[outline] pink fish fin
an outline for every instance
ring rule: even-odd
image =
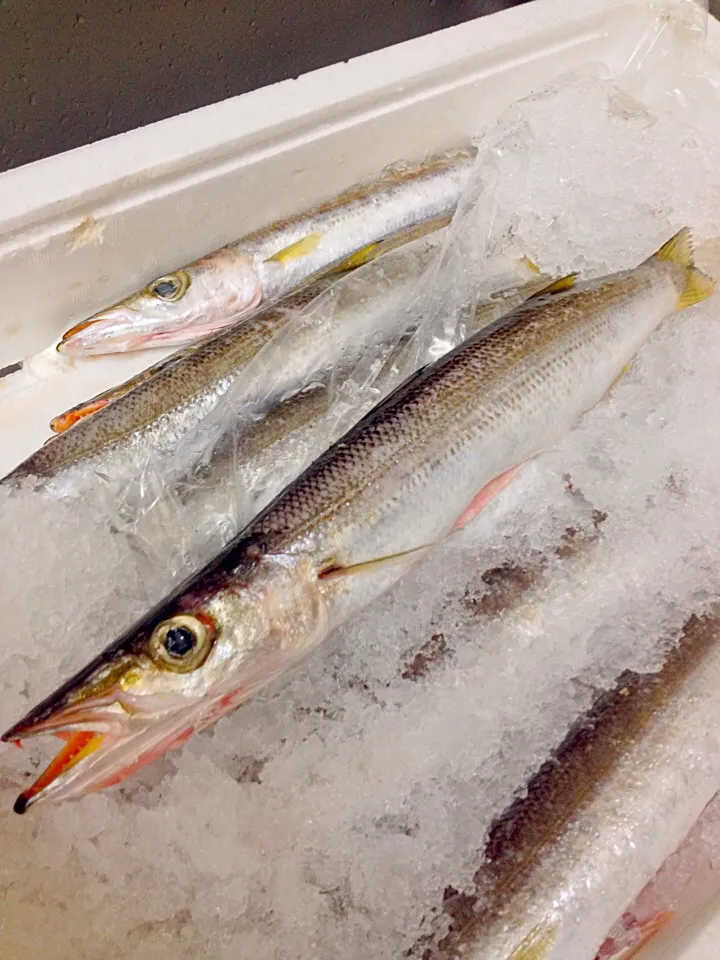
[[[639,955],[643,948],[659,933],[670,923],[674,916],[674,911],[660,912],[645,920],[639,923],[639,940],[618,956],[617,960],[631,960]]]
[[[611,936],[606,939],[596,955],[595,960],[634,960],[641,952],[672,920],[675,915],[673,911],[663,911],[655,914],[642,921],[632,920],[632,924],[621,938],[624,943]],[[628,944],[628,935],[633,940]]]
[[[521,464],[504,472],[484,486],[456,520],[454,527],[455,532],[460,530],[488,505],[515,477],[521,468]]]

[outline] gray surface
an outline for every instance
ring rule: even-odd
[[[0,170],[118,133],[379,48],[524,2],[521,0],[312,0],[77,0],[0,0]]]

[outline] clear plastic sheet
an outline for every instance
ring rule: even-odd
[[[592,702],[626,670],[656,672],[688,619],[718,602],[720,502],[717,421],[718,298],[664,325],[611,396],[554,449],[529,466],[497,504],[338,637],[275,695],[260,699],[117,791],[2,826],[6,854],[0,867],[8,911],[0,939],[11,957],[32,943],[56,943],[62,957],[71,927],[75,958],[112,950],[124,959],[256,956],[309,960],[448,956],[440,947],[453,919],[475,909],[488,832]],[[231,390],[192,441],[184,440],[175,460],[149,465],[129,480],[109,480],[96,516],[118,531],[107,541],[66,501],[46,511],[42,499],[18,501],[3,541],[15,560],[3,577],[8,633],[24,641],[4,648],[5,710],[8,723],[122,628],[158,591],[197,563],[328,443],[411,370],[451,347],[467,330],[473,304],[503,286],[484,265],[530,256],[546,274],[599,274],[636,264],[687,223],[702,243],[720,234],[720,143],[715,62],[706,57],[681,5],[664,5],[623,76],[612,80],[591,65],[519,102],[482,135],[476,172],[437,257],[422,270],[391,318],[369,310],[339,351],[329,338],[344,301],[389,261],[361,269],[292,321],[270,351],[259,354],[239,400]],[[538,859],[558,864],[536,896],[512,907],[554,936],[541,960],[592,960],[609,930],[684,837],[720,785],[718,650],[714,645],[694,683],[669,700],[665,718],[600,786],[606,803],[577,819],[576,843],[539,847]],[[332,348],[330,369],[322,352],[298,387],[332,399],[283,445],[272,444],[249,466],[246,439],[267,422],[268,406],[296,395],[272,393],[280,359],[290,364],[307,344]],[[28,755],[8,758],[0,798],[10,803]],[[512,949],[500,939],[479,954],[469,941],[464,955],[507,960]],[[17,549],[32,525],[58,551]],[[229,466],[220,485],[209,468]]]
[[[212,409],[189,430],[179,425],[162,452],[149,444],[138,444],[130,470],[124,463],[111,481],[100,467],[91,480],[101,493],[105,510],[118,534],[128,537],[141,557],[153,567],[164,564],[170,582],[176,581],[214,553],[314,459],[413,372],[434,356],[438,347],[425,316],[425,289],[446,239],[444,229],[389,252],[333,284],[303,309],[282,308],[289,321],[257,354]],[[447,350],[475,320],[473,304],[482,296],[477,322],[485,324],[547,282],[524,257],[502,254],[480,262],[468,271],[467,289],[445,296],[442,316],[447,326],[443,347]]]

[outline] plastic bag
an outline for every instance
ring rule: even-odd
[[[390,252],[336,282],[300,310],[280,306],[288,321],[246,366],[212,408],[190,429],[178,428],[177,442],[169,453],[147,447],[133,465],[134,473],[99,482],[106,507],[116,530],[131,539],[139,553],[152,566],[164,563],[173,582],[219,549],[298,474],[407,377],[437,354],[436,317],[428,320],[425,291],[447,237],[443,230]],[[478,322],[485,324],[544,283],[526,258],[499,255],[480,262],[468,275],[467,288],[445,297],[439,316],[445,325],[443,350],[457,342],[475,315],[473,307],[479,293],[485,294]]]

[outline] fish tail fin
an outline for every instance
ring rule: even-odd
[[[690,229],[686,227],[679,231],[656,252],[651,259],[669,262],[682,266],[688,269],[693,269],[695,265],[694,258],[694,248]]]
[[[677,310],[680,310],[703,301],[711,296],[715,289],[715,283],[710,277],[698,270],[693,268],[689,273],[685,286],[679,298]]]
[[[507,960],[543,960],[547,956],[555,941],[559,924],[542,922],[530,931],[508,957]]]
[[[708,276],[695,267],[694,252],[691,231],[686,227],[679,231],[654,254],[651,260],[671,263],[685,269],[685,285],[678,298],[677,310],[681,310],[706,299],[711,296],[715,289],[715,282]]]

